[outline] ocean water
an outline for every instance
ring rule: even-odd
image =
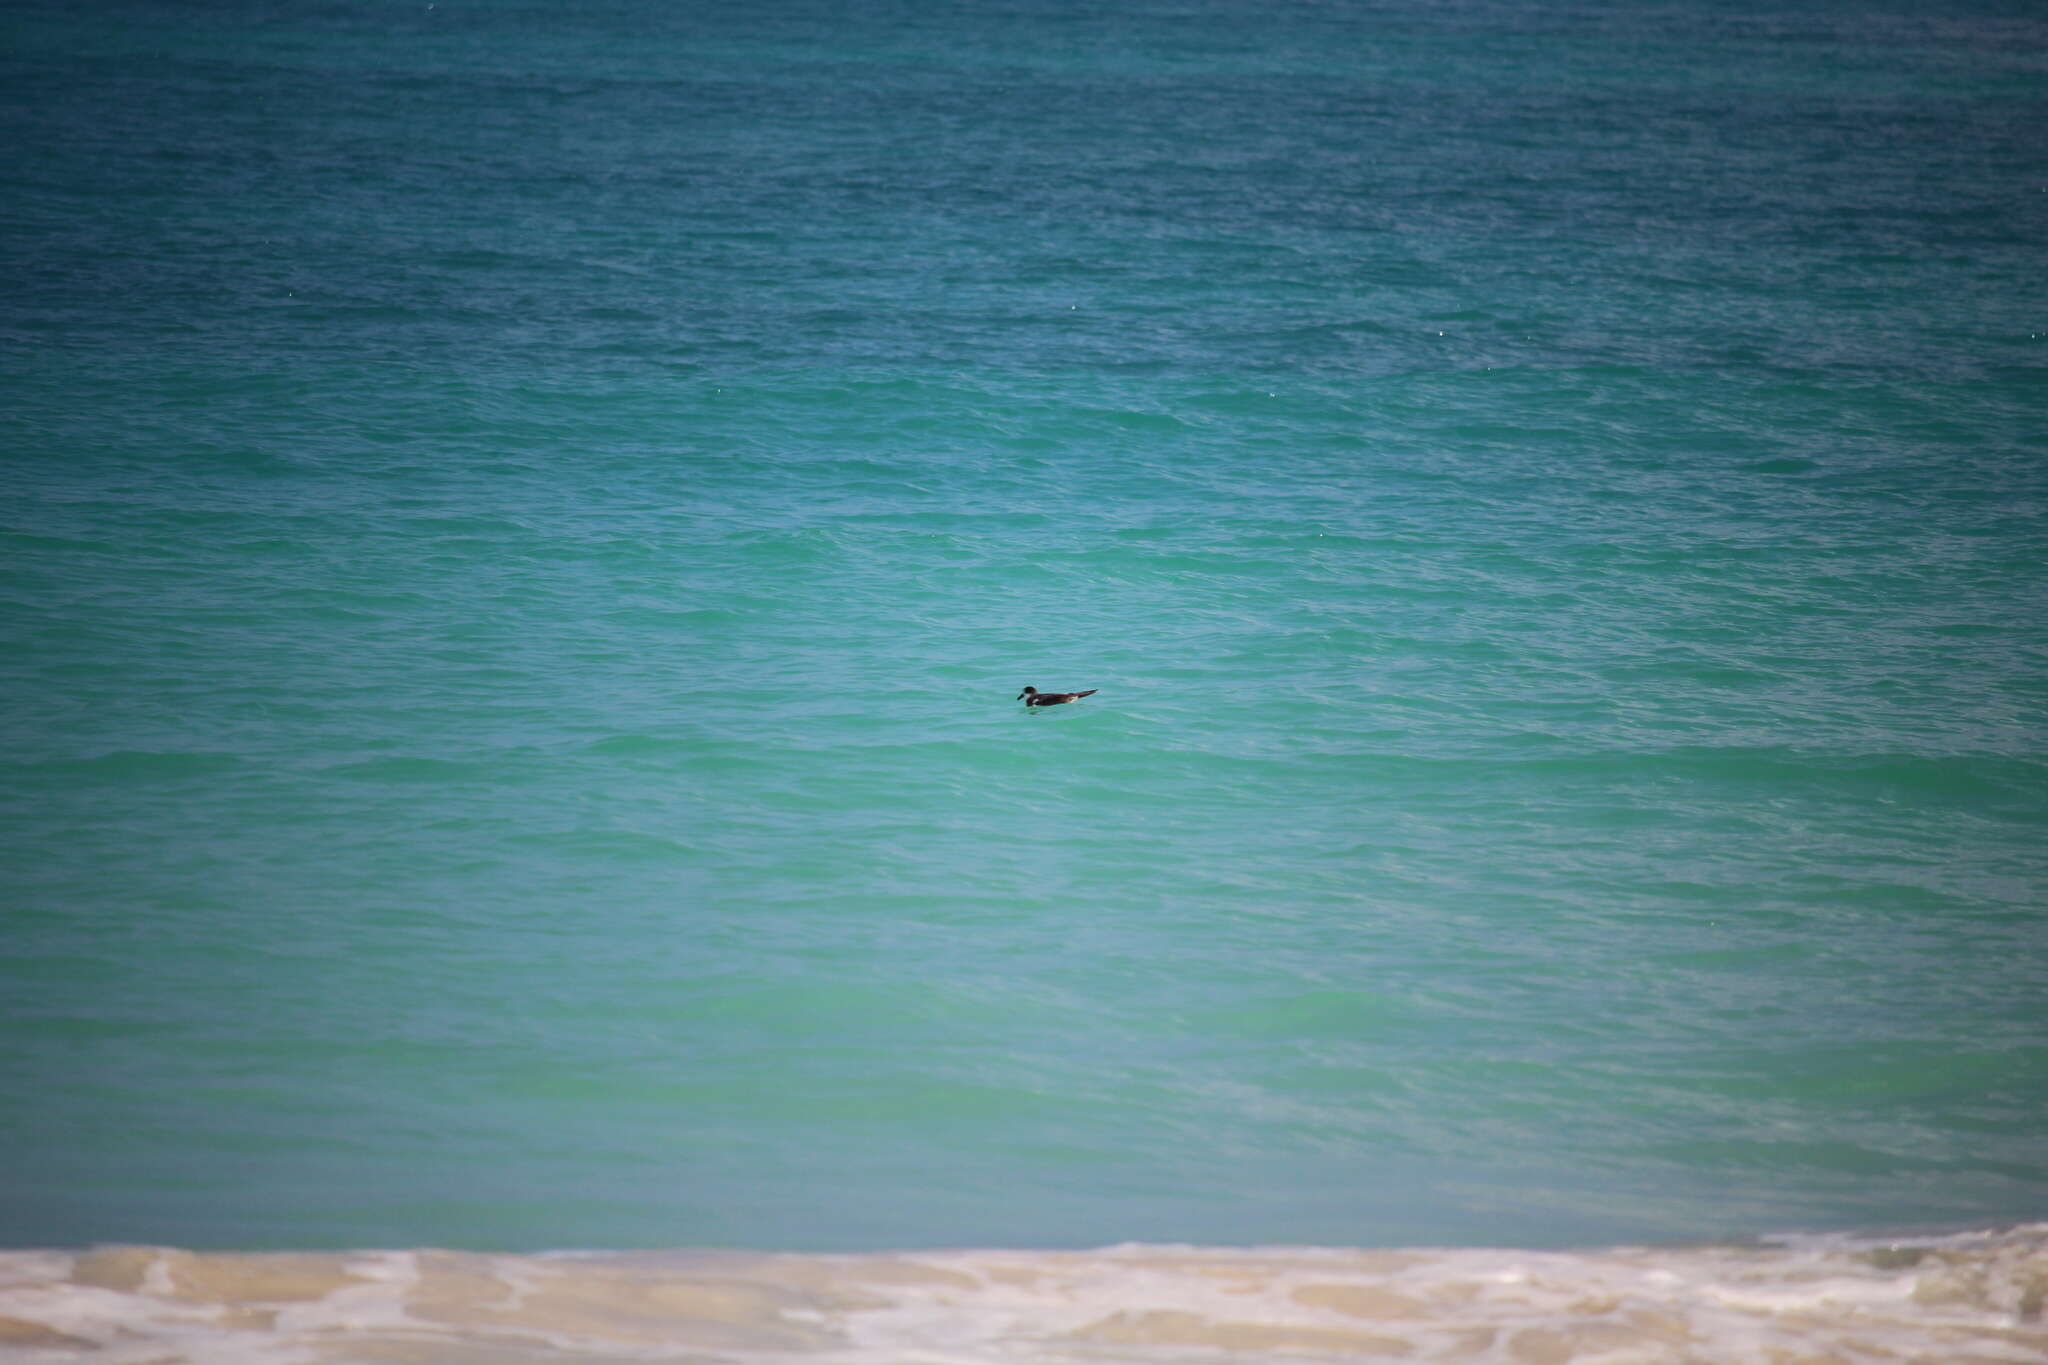
[[[2048,1179],[2048,16],[2022,4],[1378,3],[297,0],[262,5],[12,0],[0,9],[0,699],[0,1355],[196,1361],[722,1359],[804,1350],[886,1362],[1314,1353],[1553,1362],[1625,1348],[1633,1359],[2039,1358]],[[485,1306],[544,1287],[575,1310],[515,1323]],[[1024,685],[1097,694],[1045,712],[1013,700]]]

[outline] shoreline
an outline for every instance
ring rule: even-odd
[[[1046,1360],[1101,1362],[1289,1358],[1508,1362],[1519,1365],[1625,1360],[1634,1365],[1712,1361],[1831,1365],[1911,1358],[1987,1362],[2048,1359],[2048,1223],[1900,1238],[1791,1233],[1744,1244],[1539,1251],[1492,1248],[1211,1247],[1128,1244],[1081,1251],[965,1250],[852,1254],[702,1250],[512,1253],[446,1251],[202,1252],[156,1247],[0,1251],[0,1360],[202,1362],[458,1365],[687,1359],[692,1362],[816,1361],[821,1365]]]

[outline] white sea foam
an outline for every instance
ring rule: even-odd
[[[540,1365],[564,1362],[816,1363],[820,1365],[982,1365],[1314,1359],[1494,1362],[1498,1365],[1696,1365],[1700,1362],[1847,1365],[1905,1360],[2014,1365],[2048,1359],[2048,1224],[1900,1242],[1808,1237],[1760,1245],[1563,1252],[1122,1246],[1082,1252],[984,1250],[862,1255],[711,1253],[498,1255],[433,1251],[332,1254],[225,1254],[138,1247],[0,1253],[0,1361],[47,1362],[87,1359],[119,1365]]]

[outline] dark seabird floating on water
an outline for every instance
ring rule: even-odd
[[[1095,694],[1097,689],[1066,693],[1041,693],[1033,686],[1026,686],[1019,695],[1019,699],[1024,701],[1027,707],[1036,707],[1060,705],[1075,702],[1084,697]]]

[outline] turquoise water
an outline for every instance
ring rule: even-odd
[[[1773,17],[1739,5],[755,4],[316,3],[212,7],[9,5],[0,104],[7,178],[0,814],[0,1239],[10,1246],[876,1249],[1160,1242],[1563,1246],[2048,1217],[2048,602],[2048,24],[2024,6],[1835,4]],[[1098,695],[1036,715],[1012,700],[1024,684]]]

